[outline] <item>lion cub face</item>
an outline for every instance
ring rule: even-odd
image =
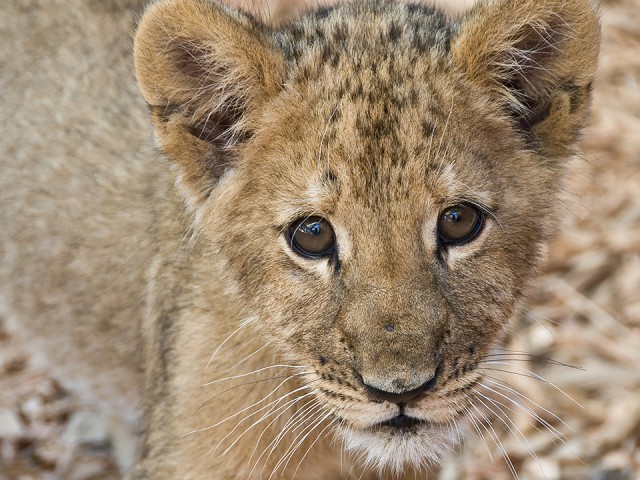
[[[142,92],[150,106],[159,143],[177,168],[178,180],[197,223],[233,279],[232,289],[259,333],[267,336],[290,361],[305,367],[305,380],[350,447],[364,451],[383,468],[434,461],[454,440],[450,421],[465,414],[473,402],[475,387],[482,379],[483,359],[502,334],[523,291],[534,275],[552,227],[562,170],[585,114],[598,48],[598,19],[587,1],[504,1],[478,7],[460,22],[450,22],[428,7],[366,2],[311,13],[291,25],[273,30],[246,16],[206,2],[182,0],[159,3],[146,13],[136,39],[136,66]]]

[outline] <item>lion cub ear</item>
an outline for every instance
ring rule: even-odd
[[[179,183],[185,192],[189,204],[196,208],[205,201],[220,176],[234,161],[234,149],[252,133],[256,117],[262,106],[279,92],[284,74],[284,58],[270,42],[267,28],[248,16],[206,0],[165,0],[148,7],[140,23],[135,37],[134,52],[136,74],[142,94],[149,106],[157,141],[162,149],[177,168]]]
[[[532,147],[551,157],[563,156],[570,153],[589,106],[591,86],[597,63],[600,40],[599,17],[591,0],[499,0],[491,3],[481,3],[468,13],[460,24],[460,30],[452,42],[452,55],[455,63],[462,67],[471,81],[488,90],[503,103],[509,114],[513,116]]]

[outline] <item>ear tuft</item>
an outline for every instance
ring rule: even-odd
[[[234,163],[234,147],[251,135],[253,121],[264,104],[279,92],[284,76],[284,58],[272,44],[267,27],[247,15],[208,0],[163,0],[152,5],[144,14],[135,36],[134,53],[136,73],[141,92],[148,103],[158,143],[177,167],[180,183],[191,205],[197,207],[206,199],[221,174]]]
[[[551,156],[567,154],[586,115],[589,103],[591,87],[597,63],[600,40],[600,30],[597,12],[590,0],[503,0],[490,3],[481,3],[469,13],[461,23],[459,33],[452,43],[452,54],[455,62],[463,69],[470,80],[485,89],[502,102],[518,127],[532,144]]]

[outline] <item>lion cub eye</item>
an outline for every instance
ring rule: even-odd
[[[442,243],[449,245],[461,245],[475,238],[480,232],[484,223],[484,213],[475,207],[469,204],[460,204],[445,209],[439,216],[437,226],[438,235]]]
[[[311,216],[302,220],[298,220],[291,225],[289,229],[290,244],[292,249],[297,253],[308,258],[318,258],[330,255],[335,251],[335,235],[333,229],[327,220],[318,216]]]

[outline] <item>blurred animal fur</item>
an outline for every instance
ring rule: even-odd
[[[5,40],[0,48],[3,75],[0,195],[0,309],[10,326],[69,384],[132,419],[143,414],[145,427],[134,478],[231,479],[283,476],[318,480],[344,478],[411,478],[433,467],[456,444],[464,418],[483,423],[474,410],[488,354],[504,334],[518,303],[544,258],[545,245],[554,228],[565,163],[575,154],[578,132],[586,116],[600,42],[597,14],[589,0],[504,0],[480,4],[460,19],[450,19],[429,6],[369,0],[309,11],[293,21],[275,28],[248,14],[204,0],[164,0],[147,7],[135,35],[135,72],[153,124],[157,151],[150,147],[145,109],[134,84],[125,29],[135,2],[67,2],[52,7],[25,0],[3,4]],[[336,239],[331,255],[306,256],[292,248],[292,226],[311,215],[330,222]],[[466,205],[483,218],[482,228],[464,243],[446,243],[438,233],[438,222],[448,207]]]

